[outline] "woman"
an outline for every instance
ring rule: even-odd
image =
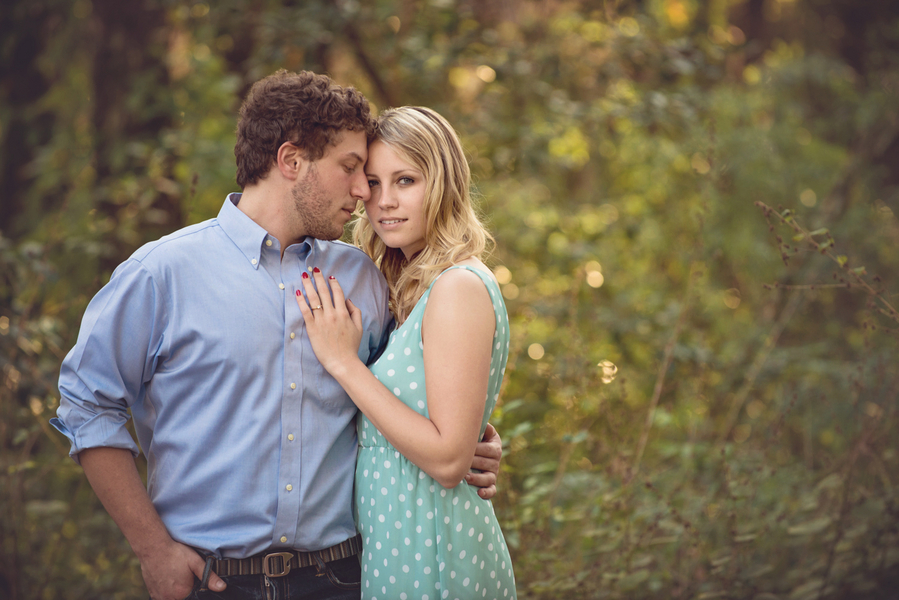
[[[497,283],[481,259],[490,236],[479,221],[470,200],[470,172],[458,136],[442,117],[428,108],[404,107],[387,111],[380,117],[378,137],[370,145],[366,171],[372,196],[364,202],[366,217],[355,224],[354,240],[378,263],[388,282],[397,325],[384,352],[370,370],[356,357],[361,334],[360,311],[343,295],[338,274],[305,276],[297,297],[316,356],[363,412],[357,423],[360,446],[356,472],[356,521],[363,538],[363,599],[516,598],[510,555],[490,502],[482,500],[469,485],[460,485],[497,399],[508,355],[509,322]]]

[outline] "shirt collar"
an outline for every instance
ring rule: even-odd
[[[223,230],[247,258],[254,269],[259,269],[262,247],[266,239],[271,239],[274,244],[278,243],[277,239],[272,236],[264,229],[237,207],[242,195],[241,193],[230,193],[216,218]],[[307,235],[300,243],[290,246],[299,254],[305,254],[314,248],[316,240]]]
[[[242,193],[232,193],[227,197],[216,219],[224,231],[246,257],[255,270],[259,268],[262,245],[270,234],[237,207],[241,197]]]

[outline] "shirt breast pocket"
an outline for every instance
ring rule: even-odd
[[[316,377],[319,399],[322,406],[342,411],[350,408],[354,408],[354,404],[340,384],[321,366],[317,364],[316,368],[318,372]]]

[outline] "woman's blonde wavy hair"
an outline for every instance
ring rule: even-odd
[[[367,218],[357,218],[353,232],[353,241],[371,257],[386,277],[390,293],[390,307],[399,325],[405,321],[415,304],[440,273],[447,268],[472,256],[481,259],[494,241],[477,214],[470,189],[470,170],[460,140],[451,125],[435,111],[424,107],[407,106],[385,110],[379,117],[377,133],[373,141],[381,141],[423,174],[426,184],[423,206],[425,221],[425,247],[408,261],[400,248],[388,248],[376,234]]]

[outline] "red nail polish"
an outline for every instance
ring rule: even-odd
[[[301,297],[301,293],[300,290],[296,290],[296,295],[297,297]]]
[[[302,278],[304,279],[308,279],[309,277],[308,273],[304,272],[302,274]]]
[[[333,276],[329,276],[330,281],[331,280],[335,280],[335,277]]]
[[[314,267],[313,272],[318,273],[322,272],[318,269],[320,268]]]

